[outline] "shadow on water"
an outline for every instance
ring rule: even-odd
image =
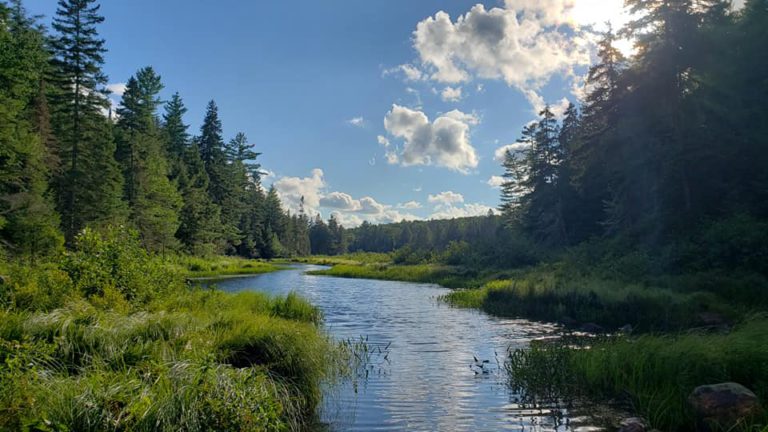
[[[323,267],[302,265],[289,270],[255,276],[215,280],[215,285],[226,291],[259,290],[276,296],[295,291],[322,309],[326,329],[348,352],[345,379],[326,385],[320,417],[327,430],[342,431],[427,430],[460,430],[489,431],[493,430],[586,431],[596,430],[591,419],[570,405],[558,403],[532,403],[511,387],[506,362],[510,350],[527,347],[531,341],[557,336],[557,325],[492,317],[477,311],[452,308],[438,301],[448,290],[435,285],[311,276],[304,272]]]

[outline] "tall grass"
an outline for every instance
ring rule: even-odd
[[[322,381],[332,378],[330,365],[338,360],[336,348],[318,326],[322,318],[319,310],[294,294],[276,298],[249,292],[234,294],[185,287],[182,272],[130,245],[134,239],[115,234],[113,238],[84,239],[93,243],[66,257],[62,263],[12,271],[0,295],[5,307],[0,310],[0,416],[0,430],[77,431],[129,430],[133,431],[298,430],[313,421]]]
[[[360,265],[356,264],[338,264],[329,269],[308,272],[314,275],[322,275],[349,278],[389,280],[423,283],[433,283],[452,288],[475,286],[481,286],[483,279],[476,270],[450,266],[431,264],[403,265],[375,264]]]
[[[532,397],[583,396],[600,399],[624,400],[630,403],[635,411],[647,419],[653,427],[663,430],[693,430],[695,423],[694,414],[687,402],[688,395],[697,386],[722,382],[737,382],[753,390],[764,402],[768,401],[768,345],[765,340],[768,333],[768,318],[758,317],[749,320],[728,334],[685,333],[665,336],[648,335],[635,338],[618,338],[599,341],[590,340],[585,347],[575,348],[571,341],[556,344],[546,343],[534,344],[530,350],[519,350],[511,353],[507,365],[513,384],[529,391]],[[750,424],[741,425],[744,429],[757,430],[768,425],[768,417],[750,419]]]
[[[516,279],[499,280],[488,282],[481,289],[455,291],[443,298],[451,304],[460,307],[479,308],[496,315],[522,317],[538,320],[589,323],[595,323],[610,328],[618,328],[627,324],[640,331],[674,330],[700,325],[700,313],[715,313],[726,318],[736,318],[741,311],[714,293],[702,291],[682,292],[643,284],[601,279],[590,276],[575,276],[569,277],[547,269],[536,269],[521,273]]]
[[[184,274],[189,277],[198,278],[232,275],[259,274],[276,271],[282,268],[273,263],[256,260],[237,257],[227,257],[219,256],[202,258],[186,255],[177,255],[166,258],[167,265]]]

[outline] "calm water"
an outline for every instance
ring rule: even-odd
[[[219,288],[229,291],[256,290],[278,295],[296,291],[323,310],[327,330],[338,339],[366,337],[375,351],[370,368],[355,384],[350,382],[327,389],[321,418],[335,431],[419,430],[428,431],[563,430],[586,431],[595,429],[584,425],[587,420],[560,410],[529,409],[517,403],[517,398],[505,384],[506,379],[499,365],[508,349],[525,346],[533,339],[551,336],[557,329],[551,325],[491,317],[481,312],[452,308],[438,301],[437,297],[449,291],[435,285],[311,276],[304,272],[322,267],[316,266],[298,266],[293,269],[261,275],[226,279],[215,282]],[[565,415],[557,422],[554,414]],[[475,357],[483,367],[475,367]]]

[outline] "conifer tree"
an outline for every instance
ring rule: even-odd
[[[139,70],[128,82],[119,113],[118,129],[119,155],[125,177],[125,197],[130,206],[130,220],[137,228],[146,247],[153,251],[164,251],[170,247],[174,247],[175,234],[179,226],[178,212],[183,203],[175,185],[168,178],[169,170],[156,111],[161,102],[158,96],[163,87],[160,78],[150,66]]]
[[[43,45],[43,36],[21,6],[20,2],[16,2],[12,10],[0,4],[0,22],[10,22],[11,26],[0,26],[0,180],[0,248],[6,246],[13,253],[28,257],[34,261],[38,256],[54,251],[61,246],[61,235],[58,230],[58,216],[54,211],[48,194],[49,160],[46,145],[47,119],[38,120],[35,101],[39,96],[39,84],[43,79],[48,58]]]
[[[51,46],[55,55],[53,63],[56,83],[59,87],[54,100],[56,115],[54,132],[60,145],[63,170],[57,181],[58,206],[62,214],[65,234],[70,242],[81,228],[90,223],[119,223],[125,215],[125,207],[121,200],[122,178],[114,158],[115,147],[111,137],[110,126],[103,114],[109,103],[105,96],[106,78],[101,69],[104,59],[104,40],[100,39],[96,28],[104,19],[99,13],[100,6],[93,0],[59,0],[52,26],[57,33],[51,40]]]

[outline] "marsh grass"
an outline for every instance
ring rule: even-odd
[[[336,370],[331,367],[343,354],[320,328],[322,316],[319,310],[295,294],[279,298],[251,292],[230,294],[214,290],[188,288],[183,282],[184,273],[163,261],[133,248],[131,239],[115,234],[114,238],[91,238],[89,246],[67,256],[61,263],[10,272],[9,283],[2,286],[0,322],[0,430],[65,431],[129,430],[134,431],[177,431],[234,430],[267,431],[299,430],[314,421],[322,383],[335,377]]]
[[[348,278],[390,280],[421,283],[433,283],[452,288],[480,286],[487,277],[481,275],[476,271],[469,269],[458,267],[434,264],[398,265],[386,264],[338,264],[329,269],[312,271],[308,274]]]
[[[632,410],[646,418],[654,428],[665,430],[692,430],[695,423],[693,413],[687,402],[688,395],[696,386],[721,382],[737,382],[753,390],[764,402],[768,400],[768,346],[765,342],[768,334],[768,318],[755,317],[746,321],[729,334],[708,334],[691,332],[664,336],[647,335],[636,338],[625,337],[585,340],[578,344],[566,341],[533,344],[530,349],[512,351],[506,364],[513,387],[524,390],[533,398],[571,398],[585,397],[601,400],[622,400],[632,405]],[[758,431],[768,426],[768,417],[751,419],[735,429]]]
[[[557,322],[596,323],[611,330],[629,324],[637,331],[667,331],[700,326],[700,314],[713,313],[728,319],[735,319],[743,311],[715,293],[703,291],[682,292],[643,284],[602,279],[591,276],[564,276],[553,271],[538,269],[519,274],[515,279],[497,280],[489,282],[479,289],[459,290],[448,294],[443,299],[456,307],[477,308],[496,315],[522,317],[531,319]]]
[[[280,266],[274,263],[251,259],[236,257],[212,256],[214,257],[197,257],[186,255],[176,255],[165,258],[167,265],[191,278],[202,278],[219,276],[234,275],[260,274],[281,270]]]

